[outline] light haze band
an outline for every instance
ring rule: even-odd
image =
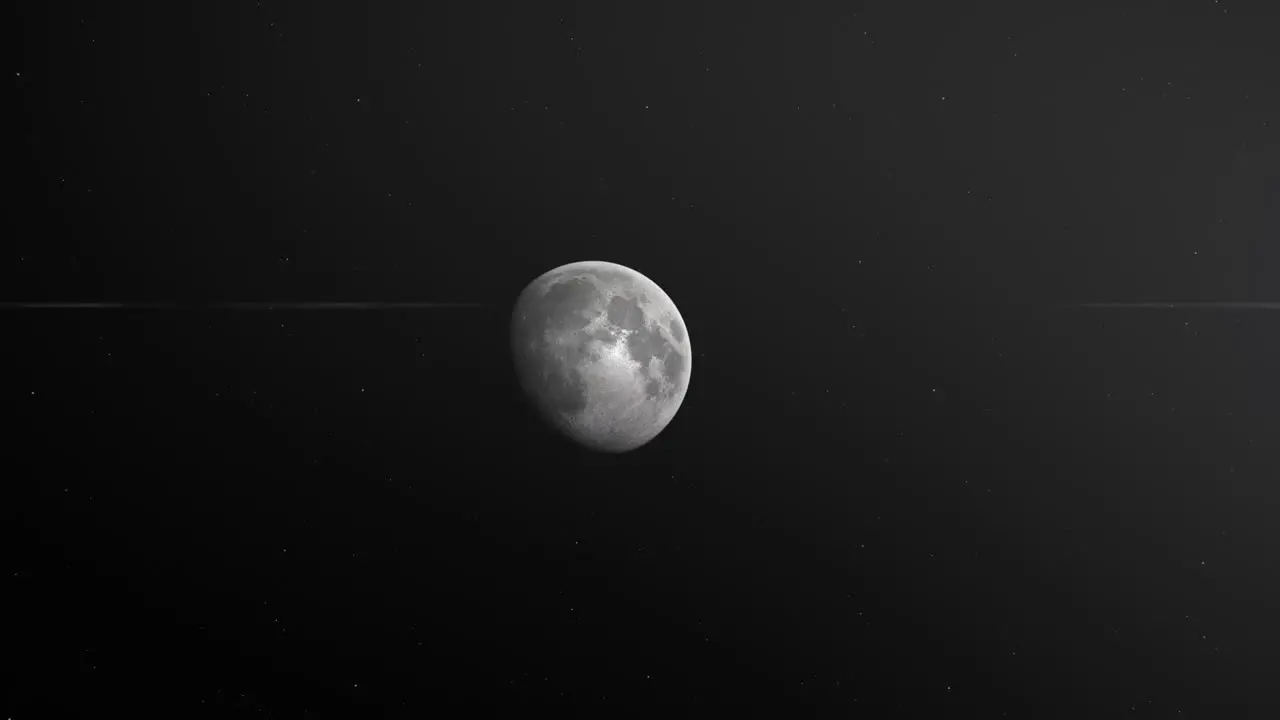
[[[482,308],[487,306],[481,303],[397,302],[228,302],[200,303],[132,302],[90,302],[44,301],[40,302],[0,302],[0,309],[119,309],[197,310],[201,309],[246,310],[296,309],[309,310],[357,310]],[[1238,302],[1234,301],[1216,302],[1167,302],[1151,301],[1134,303],[1078,303],[1058,306],[1065,308],[1125,309],[1197,309],[1220,310],[1280,310],[1280,302]]]
[[[1280,302],[1151,302],[1129,303],[1087,303],[1065,306],[1075,308],[1122,309],[1196,309],[1219,310],[1280,310]]]
[[[418,309],[483,308],[485,304],[477,303],[395,302],[223,302],[205,303],[105,302],[0,302],[0,309],[113,309],[136,310],[271,310],[278,309],[301,310],[363,310]]]

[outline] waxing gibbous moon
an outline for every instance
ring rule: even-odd
[[[635,450],[652,440],[669,424],[681,406],[688,387],[692,362],[691,346],[685,322],[670,297],[653,281],[629,267],[603,261],[583,261],[556,267],[530,282],[519,296],[512,314],[510,336],[512,353],[521,388],[540,416],[568,439],[593,450],[617,453]]]

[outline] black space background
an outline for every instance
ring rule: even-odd
[[[568,705],[591,717],[737,714],[762,717],[1275,718],[1280,667],[1280,314],[1275,311],[1060,309],[1084,301],[1280,301],[1280,5],[1257,1],[730,3],[49,3],[17,2],[21,49],[11,57],[10,226],[0,259],[3,301],[475,301],[485,308],[417,310],[2,310],[4,574],[3,650],[7,717],[488,717],[496,706]],[[515,397],[506,346],[507,313],[524,284],[550,267],[585,258],[618,261],[654,278],[680,305],[697,356],[688,397],[672,425],[650,445],[623,457],[588,456],[540,430]]]

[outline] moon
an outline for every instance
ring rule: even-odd
[[[511,318],[510,339],[515,368],[523,393],[546,422],[570,440],[592,450],[613,453],[633,451],[651,441],[671,422],[686,396],[692,364],[691,344],[685,322],[671,298],[653,281],[631,268],[605,261],[581,261],[557,267],[531,281],[517,299]]]

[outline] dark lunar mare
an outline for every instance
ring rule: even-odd
[[[628,339],[628,347],[631,358],[639,363],[646,373],[652,358],[657,357],[663,362],[664,374],[674,387],[679,385],[684,360],[661,334],[659,328],[646,326],[644,313],[635,299],[613,296],[607,312],[609,321],[621,329],[633,332]],[[650,379],[646,385],[646,394],[655,398],[659,397],[660,383],[655,379]]]

